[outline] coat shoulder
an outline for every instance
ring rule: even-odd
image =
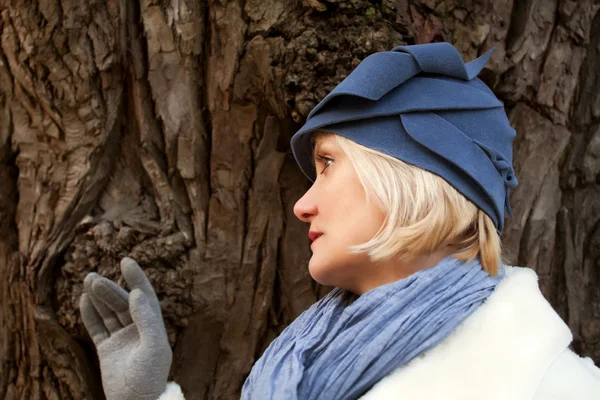
[[[589,358],[582,358],[567,348],[555,361],[549,369],[541,382],[533,400],[595,400],[600,399],[600,369],[594,365],[593,361]]]
[[[568,347],[573,338],[570,330],[544,298],[539,289],[537,276],[532,269],[507,266],[505,277],[490,297],[447,338],[433,349],[394,371],[379,382],[364,396],[362,400],[381,400],[405,398],[461,400],[479,399],[498,400],[532,400],[548,369]]]

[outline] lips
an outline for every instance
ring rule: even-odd
[[[308,235],[310,240],[313,242],[319,238],[323,233],[316,231],[310,231]]]

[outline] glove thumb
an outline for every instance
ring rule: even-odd
[[[139,289],[134,289],[129,296],[129,306],[132,319],[138,330],[142,344],[146,343],[154,345],[167,341],[166,334],[164,327],[164,323],[160,317],[156,315],[152,308],[146,295]]]

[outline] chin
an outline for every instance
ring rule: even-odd
[[[314,280],[318,283],[325,286],[336,286],[330,268],[329,268],[316,260],[314,260],[314,255],[310,261],[308,267],[309,273]]]
[[[334,264],[326,262],[314,258],[310,260],[308,267],[311,277],[320,285],[347,289],[349,276],[347,267],[339,264]]]

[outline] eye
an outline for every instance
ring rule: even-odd
[[[317,155],[316,158],[317,161],[324,164],[324,168],[321,170],[320,174],[323,174],[328,167],[334,162],[334,160],[330,158],[325,156]]]

